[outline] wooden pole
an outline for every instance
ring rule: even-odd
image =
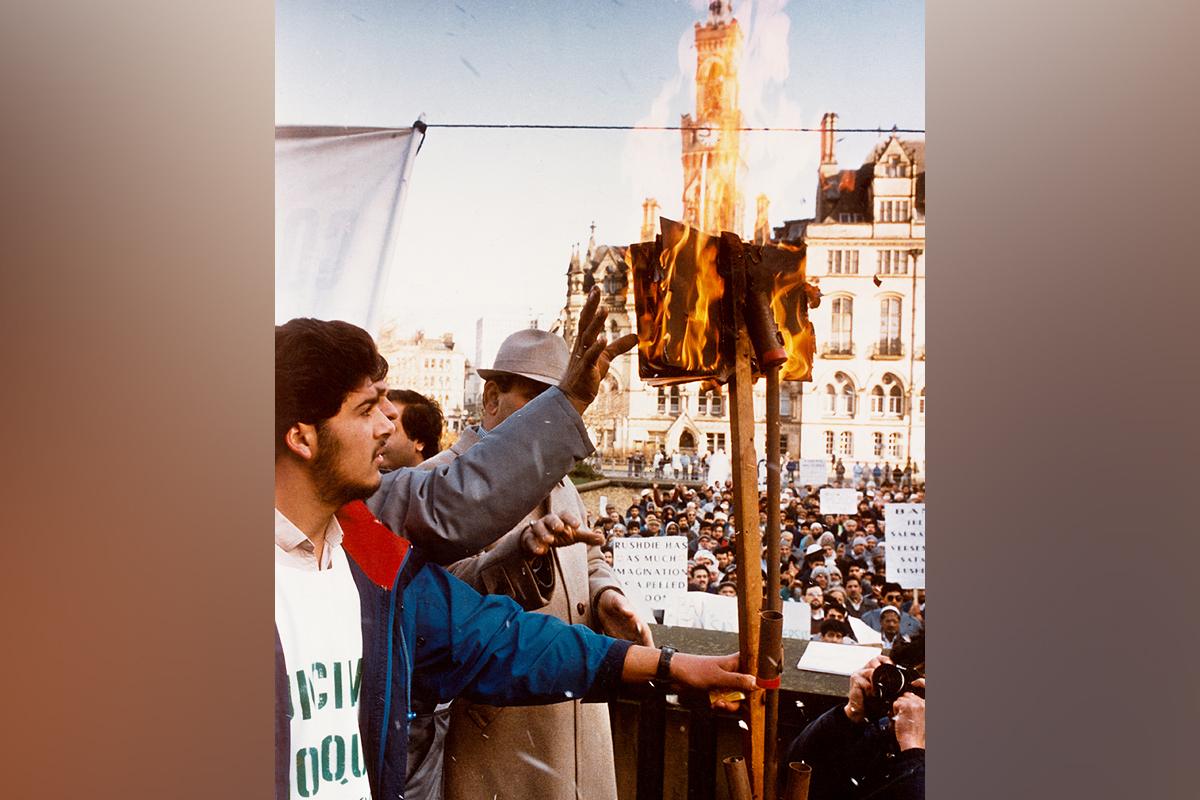
[[[781,612],[780,559],[781,515],[780,511],[781,481],[779,460],[780,440],[780,417],[779,413],[780,391],[780,367],[774,366],[766,369],[766,489],[767,507],[766,546],[767,574],[766,609]],[[774,800],[777,776],[777,740],[779,689],[767,689],[765,700],[764,729],[764,781],[762,797],[766,800]]]
[[[730,385],[731,401],[731,455],[734,490],[735,526],[737,530],[735,549],[738,565],[737,597],[738,604],[740,667],[743,673],[756,674],[760,616],[763,588],[761,571],[762,539],[758,523],[757,465],[754,447],[753,375],[751,371],[752,345],[738,309],[734,314],[737,333],[735,371]],[[750,771],[754,797],[762,798],[764,754],[765,691],[754,690],[745,704],[748,729],[744,739],[743,753]]]

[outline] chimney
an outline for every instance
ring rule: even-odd
[[[754,235],[754,242],[761,245],[770,244],[770,229],[768,219],[769,198],[764,194],[759,194],[757,198],[756,221]]]
[[[649,242],[654,241],[657,234],[658,213],[659,205],[656,199],[647,197],[643,204],[643,219],[640,238],[640,242]]]
[[[821,123],[821,141],[820,170],[822,174],[837,172],[837,163],[835,155],[835,142],[837,114],[832,112],[828,112],[823,115]]]

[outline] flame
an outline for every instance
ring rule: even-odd
[[[720,364],[720,307],[725,291],[724,281],[718,273],[717,260],[719,240],[683,225],[663,219],[664,245],[661,249],[635,246],[631,251],[631,263],[641,295],[638,311],[639,354],[648,379],[693,379],[715,374]]]
[[[815,331],[806,314],[810,296],[815,289],[805,281],[805,258],[801,258],[793,271],[777,272],[773,278],[774,284],[771,296],[771,307],[776,322],[783,337],[789,360],[780,368],[780,379],[785,380],[811,381],[812,366],[815,353]]]

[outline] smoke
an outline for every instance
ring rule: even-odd
[[[630,187],[630,206],[637,219],[635,230],[640,230],[642,201],[648,196],[659,200],[661,214],[678,220],[682,215],[681,199],[683,177],[680,146],[681,136],[677,131],[647,132],[633,131],[627,134],[622,163],[622,177]],[[680,36],[677,43],[677,74],[663,84],[646,114],[634,123],[639,126],[655,126],[678,125],[682,114],[693,109],[695,92],[694,80],[695,58],[693,30],[689,27]]]
[[[788,0],[742,0],[733,4],[733,14],[743,31],[742,55],[739,70],[739,101],[745,127],[816,127],[820,114],[816,108],[806,113],[785,89],[790,68]],[[778,225],[786,218],[801,218],[811,214],[818,153],[817,133],[742,132],[741,137],[743,168],[738,177],[746,211],[741,230],[747,238],[753,234],[757,194],[766,194],[771,201],[770,221]],[[640,224],[641,202],[650,195],[660,201],[660,213],[675,220],[681,218],[682,174],[679,133],[629,132],[626,141],[621,173],[630,190],[631,215]],[[692,25],[680,34],[677,46],[678,72],[664,83],[644,116],[637,121],[637,125],[678,125],[683,113],[694,113],[696,58]],[[704,22],[708,13],[708,0],[691,0],[697,21]]]

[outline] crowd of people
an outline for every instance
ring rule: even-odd
[[[909,639],[924,627],[925,590],[904,589],[887,579],[885,505],[889,503],[925,503],[925,484],[914,485],[901,474],[899,481],[862,478],[852,485],[861,495],[856,514],[820,514],[819,487],[800,485],[790,479],[781,487],[780,592],[782,600],[811,605],[813,639],[852,644],[855,640],[848,617],[858,618],[881,634],[884,647]],[[737,558],[734,495],[731,479],[719,485],[689,486],[675,484],[667,490],[657,483],[641,491],[639,500],[623,510],[608,505],[606,514],[595,522],[596,530],[604,534],[606,543],[602,550],[611,562],[612,539],[624,537],[686,536],[688,544],[688,590],[735,595],[741,566]],[[766,491],[759,493],[758,521],[764,534],[767,520]],[[764,540],[761,561],[754,566],[766,574],[766,545]]]
[[[614,697],[621,683],[655,682],[712,691],[716,707],[734,710],[756,680],[738,672],[738,655],[698,656],[655,645],[648,621],[640,617],[611,568],[611,539],[621,536],[687,535],[693,588],[725,594],[737,593],[731,486],[650,488],[629,508],[592,521],[567,473],[594,450],[582,418],[615,356],[633,347],[636,336],[606,343],[598,291],[585,304],[573,350],[556,335],[534,330],[518,332],[503,342],[491,369],[478,369],[484,383],[482,419],[441,450],[442,415],[436,404],[410,390],[387,388],[387,365],[367,332],[346,323],[299,319],[276,328],[275,512],[276,797],[406,797],[410,800],[506,795],[546,798],[616,798],[613,749],[605,700]],[[923,626],[924,597],[893,596],[885,582],[884,538],[879,503],[923,499],[922,492],[866,482],[869,499],[853,518],[816,515],[812,491],[788,482],[782,555],[786,600],[812,602],[814,631],[833,637],[839,615],[881,613],[884,633],[891,627],[890,608]]]

